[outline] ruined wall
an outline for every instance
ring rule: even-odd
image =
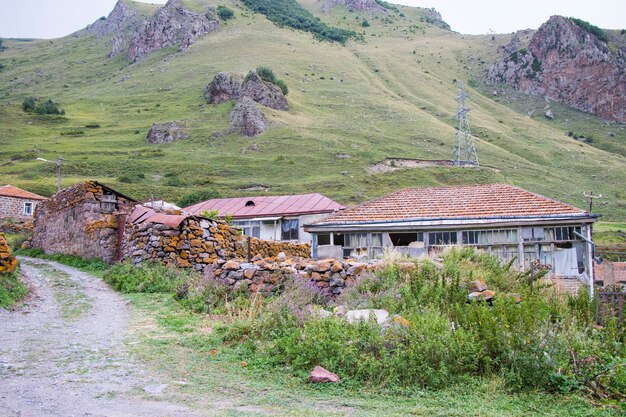
[[[32,215],[24,215],[24,203],[28,202],[32,203],[33,207],[33,212],[39,201],[27,199],[10,197],[6,196],[0,196],[0,219],[14,219],[24,221],[32,220]]]
[[[122,253],[124,258],[131,259],[135,264],[145,261],[155,261],[180,267],[193,268],[198,271],[202,271],[208,265],[217,264],[219,260],[240,259],[247,257],[247,239],[239,234],[238,230],[221,221],[217,221],[192,217],[188,217],[175,227],[160,223],[149,222],[137,224],[127,223],[122,246]],[[287,256],[294,257],[309,257],[311,247],[307,244],[295,244],[284,242],[265,241],[258,239],[251,239],[251,256],[276,257],[282,252]]]
[[[104,195],[112,192],[96,182],[91,181],[75,185],[55,195],[48,200],[40,204],[35,212],[32,246],[40,249],[47,253],[72,254],[87,258],[100,258],[109,263],[114,263],[117,257],[119,217],[118,212],[128,212],[133,203],[125,198],[113,193],[111,197]]]
[[[604,287],[609,286],[617,286],[626,284],[626,262],[617,262],[605,261],[601,264],[594,264],[596,282],[600,281]]]
[[[4,234],[0,233],[0,274],[5,273],[11,273],[15,271],[17,267],[18,263],[17,259],[13,256],[12,256],[10,248],[5,238]]]

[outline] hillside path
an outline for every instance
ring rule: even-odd
[[[21,258],[21,267],[34,292],[25,303],[15,311],[0,310],[0,416],[196,416],[200,412],[168,401],[160,397],[170,381],[145,369],[127,351],[125,335],[128,319],[126,302],[100,279],[58,263],[38,259]]]

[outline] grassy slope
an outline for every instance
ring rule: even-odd
[[[449,159],[453,139],[456,87],[452,80],[472,78],[471,63],[479,57],[487,61],[494,57],[495,44],[487,37],[458,35],[419,22],[419,9],[400,8],[407,16],[386,24],[364,13],[372,27],[362,29],[356,15],[338,7],[322,17],[327,23],[364,32],[365,42],[351,42],[346,46],[317,42],[308,34],[276,27],[261,16],[247,12],[236,2],[225,2],[236,11],[236,18],[218,32],[204,37],[183,54],[172,48],[154,53],[139,64],[130,65],[121,57],[106,59],[110,43],[87,36],[28,42],[5,41],[9,49],[0,55],[7,69],[0,74],[0,177],[6,182],[42,193],[54,192],[53,167],[33,161],[34,157],[54,158],[61,153],[67,161],[64,186],[86,178],[97,178],[136,197],[158,196],[173,199],[194,189],[215,188],[225,195],[242,194],[236,189],[258,183],[270,186],[272,193],[321,192],[344,203],[354,203],[407,186],[493,182],[510,183],[584,207],[582,192],[589,189],[606,196],[596,211],[619,221],[626,215],[626,196],[623,191],[626,165],[624,157],[566,137],[562,127],[529,117],[470,87],[470,123],[475,134],[481,163],[498,169],[412,168],[384,174],[367,174],[366,167],[387,157]],[[289,112],[265,110],[273,127],[258,138],[246,138],[233,134],[214,139],[212,133],[228,128],[227,117],[234,103],[207,105],[202,96],[205,86],[219,70],[245,72],[260,65],[268,65],[289,85]],[[142,139],[153,121],[187,120],[192,138],[173,145],[148,146]],[[20,109],[21,100],[28,95],[57,99],[67,112],[65,121],[27,115]],[[147,178],[135,184],[118,183],[118,176],[141,171]],[[177,174],[183,186],[166,186],[166,174]],[[59,134],[72,129],[84,130],[86,134],[73,137]],[[309,2],[304,5],[317,14],[319,3]],[[83,128],[87,123],[100,123],[101,129]],[[335,158],[340,152],[352,155],[350,159]],[[247,149],[256,142],[259,151]],[[624,149],[617,137],[619,152]]]

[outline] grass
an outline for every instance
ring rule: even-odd
[[[267,184],[273,194],[320,192],[349,206],[405,187],[507,182],[584,208],[584,191],[606,196],[596,209],[607,220],[622,220],[626,215],[626,197],[624,193],[626,132],[621,124],[606,125],[595,117],[578,112],[556,110],[554,123],[535,117],[479,87],[468,87],[471,127],[476,136],[480,163],[498,170],[443,167],[406,169],[384,174],[368,174],[367,167],[386,158],[449,159],[454,136],[456,101],[456,79],[466,82],[475,77],[473,71],[495,59],[496,44],[487,36],[467,36],[443,30],[419,21],[424,10],[398,5],[405,18],[393,14],[382,20],[338,6],[320,15],[320,2],[305,0],[300,3],[327,25],[363,34],[364,41],[349,41],[344,45],[317,41],[308,33],[279,27],[235,1],[223,3],[234,10],[236,17],[218,31],[202,37],[184,54],[172,48],[150,54],[143,62],[131,65],[121,56],[107,60],[111,40],[85,36],[25,42],[6,39],[8,49],[0,54],[0,62],[7,67],[0,75],[0,123],[7,128],[0,131],[0,174],[5,182],[48,196],[55,191],[54,166],[36,161],[36,157],[51,159],[64,155],[63,187],[92,177],[137,198],[157,197],[173,201],[193,191],[212,190],[226,197],[243,194],[239,189],[253,183]],[[214,138],[213,133],[226,129],[233,102],[210,106],[203,98],[204,87],[219,70],[245,73],[259,66],[270,66],[289,87],[289,112],[264,110],[272,127],[260,137],[248,138],[233,134]],[[151,123],[185,119],[191,138],[177,144],[151,145],[143,141]],[[63,116],[28,115],[21,110],[21,101],[28,96],[54,99],[67,113]],[[593,137],[593,143],[582,143],[564,134],[570,129]],[[80,136],[61,136],[61,132],[84,130]],[[128,183],[119,180],[131,175],[138,180]],[[99,129],[85,129],[86,124],[99,124]],[[509,35],[498,35],[498,42],[506,42]],[[178,183],[168,182],[168,175],[178,177]],[[348,159],[335,158],[342,153],[353,155]],[[366,17],[371,27],[360,27]],[[248,150],[257,143],[258,151]]]
[[[184,385],[169,394],[193,407],[206,407],[207,398],[214,403],[209,405],[220,415],[231,415],[241,413],[271,413],[275,415],[304,416],[324,415],[395,416],[431,416],[435,415],[458,416],[476,415],[485,416],[609,416],[614,414],[609,410],[595,408],[581,398],[574,395],[553,395],[531,392],[520,394],[512,394],[505,391],[500,380],[471,381],[467,384],[441,390],[428,390],[412,389],[400,394],[386,394],[370,388],[355,390],[343,385],[314,385],[306,382],[305,376],[294,376],[288,371],[274,370],[233,348],[223,346],[212,330],[224,324],[219,317],[197,314],[184,309],[167,294],[131,294],[124,296],[131,302],[132,330],[133,344],[128,347],[150,367],[164,373],[175,381],[185,381]]]
[[[42,265],[36,267],[51,280],[51,286],[54,292],[54,296],[61,309],[61,316],[65,319],[71,321],[77,320],[91,309],[93,300],[82,291],[81,285],[72,279],[71,275],[47,265]]]
[[[86,259],[76,255],[52,254],[46,254],[42,251],[38,249],[18,249],[15,253],[16,256],[21,256],[34,257],[58,262],[62,264],[76,268],[84,272],[87,272],[101,278],[109,266],[100,259],[96,258],[90,259]]]
[[[21,281],[19,272],[15,272],[10,274],[0,274],[0,308],[10,308],[27,295],[28,289],[25,284]]]

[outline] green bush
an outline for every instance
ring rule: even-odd
[[[3,45],[3,39],[0,38],[0,52],[1,52],[7,49],[8,48]]]
[[[225,21],[229,20],[233,18],[234,18],[234,14],[233,10],[225,6],[221,5],[220,4],[217,8],[217,13],[220,18],[221,19]]]
[[[283,80],[277,78],[271,68],[265,66],[261,66],[256,68],[256,73],[265,81],[273,84],[280,88],[283,94],[287,95],[289,90],[286,84]]]
[[[263,14],[272,22],[278,26],[285,26],[312,33],[317,39],[334,42],[344,43],[349,39],[358,35],[354,32],[329,26],[322,22],[305,9],[295,0],[243,0],[246,5],[255,12]]]
[[[368,21],[367,20],[363,20],[361,24],[362,27],[369,27],[370,25]]]
[[[64,115],[65,111],[59,108],[57,103],[53,102],[52,100],[48,100],[42,103],[40,103],[38,99],[33,97],[28,97],[23,100],[22,107],[25,112],[41,114],[42,115],[46,114],[55,115]]]
[[[588,22],[574,17],[568,18],[581,28],[591,34],[596,36],[600,40],[606,43],[609,41],[608,37],[605,31],[598,27]]]
[[[6,274],[0,273],[0,308],[10,308],[18,301],[25,297],[28,292],[28,288],[26,286],[19,278],[19,272],[15,272],[10,274]]]
[[[101,273],[109,267],[102,259],[96,258],[87,259],[76,255],[54,254],[46,254],[39,249],[32,248],[34,249],[20,249],[15,252],[17,255],[34,257],[55,261],[87,272],[96,273]]]
[[[219,198],[220,194],[214,190],[203,190],[201,191],[195,191],[187,194],[182,197],[177,201],[177,205],[182,208],[190,206],[200,202],[215,198]]]

